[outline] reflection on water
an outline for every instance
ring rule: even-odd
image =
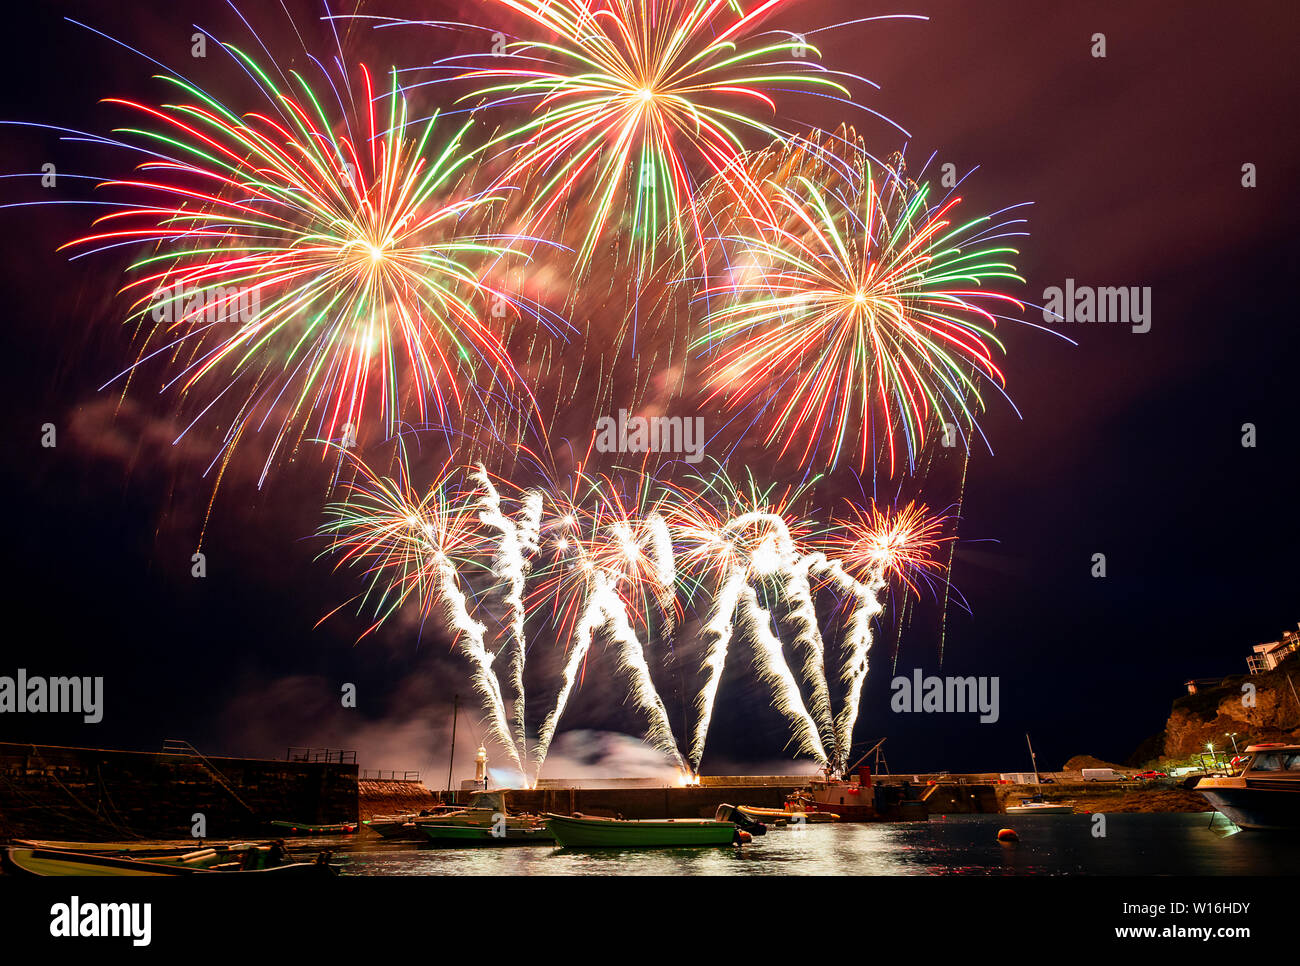
[[[922,823],[863,825],[812,825],[797,829],[775,829],[742,848],[578,851],[541,847],[448,850],[360,837],[339,860],[349,874],[382,875],[914,875],[943,874],[992,875],[1015,874],[1048,875],[1293,875],[1300,869],[1300,835],[1235,831],[1223,818],[1202,814],[1113,814],[1105,817],[1105,837],[1095,837],[1093,815],[958,816]],[[1010,847],[996,842],[996,832],[1003,827],[1015,827],[1021,842]]]

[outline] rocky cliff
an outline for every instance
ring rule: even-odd
[[[1291,659],[1268,673],[1224,678],[1217,686],[1201,687],[1197,693],[1184,695],[1174,701],[1163,735],[1144,743],[1133,757],[1149,761],[1157,755],[1165,759],[1185,758],[1205,751],[1208,743],[1219,749],[1232,746],[1226,735],[1235,732],[1238,748],[1253,742],[1300,741],[1300,660]]]

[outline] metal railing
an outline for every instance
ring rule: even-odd
[[[324,748],[296,747],[287,747],[285,761],[296,762],[356,764],[356,751]]]
[[[256,813],[238,794],[232,784],[219,769],[187,741],[179,739],[165,739],[162,746],[163,754],[181,755],[194,758],[207,771],[211,778],[251,815]]]
[[[410,782],[420,782],[420,771],[373,770],[363,769],[359,776],[361,780]]]

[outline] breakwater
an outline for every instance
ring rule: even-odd
[[[191,837],[196,813],[204,816],[207,837],[216,839],[266,834],[266,822],[278,820],[317,824],[358,821],[357,765],[351,764],[200,756],[196,753],[157,753],[0,742],[0,838],[40,838],[93,841]]]
[[[596,788],[558,787],[507,791],[506,806],[509,811],[522,812],[571,814],[575,812],[596,816],[635,818],[691,818],[712,817],[720,803],[739,804],[770,808],[781,808],[787,795],[796,785],[788,783],[783,786],[703,786],[616,787]]]
[[[697,786],[665,786],[642,780],[631,779],[591,782],[551,780],[534,789],[506,790],[506,808],[513,812],[581,814],[632,819],[712,817],[720,803],[768,808],[782,808],[791,793],[807,784],[807,779],[796,776],[703,776]],[[899,779],[891,782],[878,782],[873,798],[881,820],[890,821],[921,817],[925,814],[969,814],[999,812],[997,797],[991,784],[950,784],[929,786]],[[458,792],[454,800],[466,802],[472,792]]]

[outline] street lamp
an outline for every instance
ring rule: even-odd
[[[1236,733],[1225,733],[1225,736],[1229,737],[1232,743],[1234,751],[1234,755],[1239,754],[1238,748],[1235,741],[1235,737]]]

